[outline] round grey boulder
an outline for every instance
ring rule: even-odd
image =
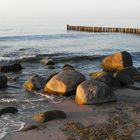
[[[102,82],[95,81],[91,80],[88,80],[80,84],[77,88],[75,100],[76,103],[79,104],[87,105],[98,104],[109,102],[112,102],[117,100],[116,96],[112,90],[113,89],[110,89],[107,85]]]

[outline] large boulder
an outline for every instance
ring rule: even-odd
[[[121,71],[119,70],[126,68],[124,67],[129,67],[133,65],[132,61],[132,57],[131,54],[125,51],[121,52],[118,52],[106,57],[102,60],[101,67],[102,65],[103,70],[108,72],[109,71],[114,71],[112,72]]]
[[[0,72],[5,72],[3,73],[10,72],[15,72],[20,71],[24,68],[20,65],[22,64],[17,63],[16,64],[6,65],[4,65],[0,66]]]
[[[27,91],[40,90],[44,88],[42,87],[44,87],[46,83],[46,79],[45,78],[38,75],[35,75],[31,77],[31,78],[26,81],[25,82],[23,86],[23,88]]]
[[[7,77],[4,75],[0,74],[0,88],[3,88],[7,87]]]
[[[126,68],[125,68],[115,73],[114,72],[114,77],[115,77],[119,80],[122,85],[129,85],[134,83],[134,75],[138,74],[137,73],[137,69],[133,67],[128,67]]]
[[[0,116],[5,114],[8,113],[14,114],[18,112],[18,109],[14,107],[7,107],[0,110]]]
[[[64,119],[68,116],[65,114],[66,113],[60,110],[52,110],[50,111],[38,113],[33,116],[33,120],[34,120],[39,123],[42,123],[57,119]]]
[[[76,94],[75,101],[77,104],[86,105],[96,104],[109,102],[116,101],[117,99],[113,91],[105,84],[101,82],[90,80],[88,80],[80,84],[77,88]]]
[[[44,92],[47,93],[54,94],[65,95],[67,96],[73,94],[76,90],[77,86],[84,81],[85,81],[85,76],[79,72],[73,69],[66,69],[64,70],[63,68],[63,70],[50,79],[46,85],[44,89]]]

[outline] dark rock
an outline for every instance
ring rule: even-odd
[[[115,87],[120,87],[120,83],[118,79],[109,74],[104,74],[106,75],[101,76],[96,79],[97,81],[102,82],[109,86],[110,87],[112,87],[117,88]]]
[[[0,74],[0,88],[3,88],[7,87],[7,77],[4,75]]]
[[[118,52],[109,56],[105,57],[102,61],[101,65],[104,71],[108,71],[106,72],[112,71],[114,72],[119,71],[127,67],[131,67],[133,65],[132,61],[132,57],[131,54],[125,51],[121,52]]]
[[[18,112],[17,108],[13,107],[7,107],[0,110],[0,116],[5,114],[8,113],[14,114]]]
[[[122,85],[129,85],[134,83],[133,77],[136,73],[137,75],[137,69],[133,67],[129,67],[125,68],[119,71],[114,74],[114,77],[118,79]]]
[[[22,64],[17,63],[15,64],[10,65],[6,66],[8,65],[4,66],[0,66],[0,72],[5,72],[3,73],[10,72],[15,72],[20,71],[24,68],[20,65]]]
[[[53,110],[51,111],[50,111],[38,113],[33,116],[33,120],[35,120],[37,122],[42,123],[50,121],[56,119],[64,119],[68,116],[65,114],[65,112],[58,110]]]
[[[116,96],[112,90],[113,89],[111,89],[105,84],[104,83],[92,80],[88,80],[80,84],[77,88],[76,94],[75,101],[77,104],[84,104],[86,105],[97,104],[109,102],[112,102],[117,100]]]
[[[44,89],[44,92],[50,94],[56,94],[61,95],[68,96],[72,94],[75,94],[76,89],[78,85],[84,81],[85,81],[85,76],[79,72],[73,69],[66,69],[64,70],[63,70],[51,78],[46,85]]]
[[[40,63],[46,65],[54,65],[55,64],[53,60],[48,58],[45,58],[41,60]]]

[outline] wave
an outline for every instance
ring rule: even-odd
[[[63,39],[73,39],[77,38],[75,39],[87,37],[92,37],[92,34],[82,33],[78,33],[72,34],[74,33],[70,34],[72,33],[66,33],[64,34],[57,34],[43,35],[26,35],[12,36],[4,36],[0,37],[0,41],[19,41],[34,40],[48,40]]]
[[[48,58],[52,58],[56,63],[60,63],[66,61],[72,61],[77,62],[87,60],[92,60],[90,61],[94,60],[97,61],[102,59],[107,56],[107,54],[103,55],[102,54],[100,55],[86,55],[82,54],[70,53],[55,53],[51,54],[34,54],[30,55],[14,56],[8,56],[10,57],[6,56],[0,57],[0,64],[6,63],[7,64],[11,63],[11,62],[15,63],[16,62],[39,62],[39,60],[40,60],[47,57]],[[139,60],[140,58],[140,52],[130,52],[134,60]]]

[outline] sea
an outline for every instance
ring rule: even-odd
[[[67,98],[59,96],[43,94],[43,91],[37,91],[33,93],[29,93],[25,91],[22,87],[23,84],[27,79],[36,74],[46,77],[49,74],[53,72],[59,72],[65,64],[71,64],[76,69],[85,75],[88,80],[89,78],[88,74],[94,71],[101,70],[100,61],[106,56],[115,52],[122,51],[126,51],[130,52],[133,58],[133,63],[135,67],[140,67],[140,37],[139,35],[120,33],[91,33],[85,32],[67,31],[66,26],[67,24],[74,25],[100,26],[109,27],[129,27],[140,28],[140,20],[130,19],[131,20],[113,19],[109,20],[82,19],[47,19],[41,18],[37,19],[35,18],[31,19],[2,19],[0,23],[0,65],[7,65],[18,62],[23,66],[23,70],[20,72],[16,72],[4,73],[8,76],[17,77],[17,81],[8,81],[8,88],[0,90],[0,109],[8,106],[12,106],[17,107],[19,111],[16,115],[8,114],[2,115],[0,118],[0,140],[9,133],[12,133],[20,130],[32,117],[36,113],[42,111],[47,111],[49,106],[61,102]],[[44,65],[40,64],[40,60],[45,57],[52,58],[55,62],[55,69],[51,69]]]

